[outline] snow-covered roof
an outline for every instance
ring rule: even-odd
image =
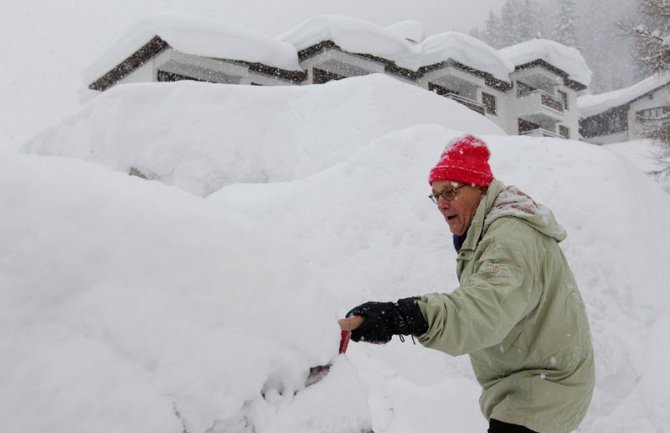
[[[579,111],[581,117],[589,117],[626,104],[664,85],[670,84],[670,72],[653,75],[629,87],[608,92],[596,95],[584,95],[578,98],[577,102]]]
[[[360,19],[334,15],[318,16],[307,20],[276,38],[272,38],[249,29],[232,24],[223,24],[200,18],[164,15],[138,24],[122,39],[97,61],[83,72],[84,79],[89,83],[99,78],[117,66],[156,36],[178,51],[199,56],[230,59],[262,64],[289,71],[300,71],[298,52],[324,41],[331,41],[347,52],[373,55],[394,62],[397,66],[415,71],[423,67],[451,60],[488,74],[498,80],[509,82],[509,75],[516,67],[538,60],[542,60],[566,73],[568,79],[588,87],[592,74],[579,50],[550,40],[536,39],[498,50],[477,39],[459,32],[449,32],[433,35],[425,39],[421,24],[415,21],[405,21],[384,27]]]
[[[399,22],[386,27],[388,30],[405,39],[418,43],[422,42],[425,38],[423,26],[420,22],[413,20],[408,20],[406,21]]]
[[[475,69],[490,73],[497,79],[509,82],[509,73],[514,70],[514,66],[500,56],[498,52],[483,42],[462,33],[450,32],[433,35],[418,44],[412,44],[406,40],[407,33],[399,29],[407,30],[411,25],[402,23],[388,27],[382,27],[359,19],[330,15],[311,18],[278,37],[279,39],[293,45],[300,51],[323,41],[332,41],[345,51],[356,53],[363,53],[378,56],[393,61],[397,66],[413,70],[451,59]]]
[[[299,51],[324,41],[331,41],[347,52],[370,54],[393,60],[411,55],[413,49],[403,36],[389,29],[360,19],[334,15],[323,15],[306,20],[277,38],[292,45]]]
[[[592,73],[581,53],[575,47],[568,47],[555,41],[543,39],[534,39],[504,48],[498,51],[501,56],[512,63],[515,66],[520,66],[538,60],[542,60],[560,69],[568,74],[568,78],[586,86],[590,84]]]
[[[229,23],[221,23],[201,18],[169,15],[160,15],[158,17],[140,22],[131,28],[124,37],[115,44],[94,63],[82,72],[83,77],[86,82],[94,81],[118,65],[157,35],[176,50],[184,53],[213,58],[222,58],[263,64],[281,69],[292,71],[301,70],[298,63],[297,52],[293,46],[255,31]]]
[[[419,47],[422,66],[436,63],[447,59],[451,59],[463,64],[491,74],[497,79],[509,82],[509,75],[514,69],[514,65],[503,57],[494,49],[485,43],[471,36],[457,32],[445,32],[428,37]]]

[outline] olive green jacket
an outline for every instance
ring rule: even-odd
[[[595,381],[594,360],[586,312],[574,278],[558,243],[567,236],[550,210],[538,204],[514,187],[505,187],[501,182],[494,180],[479,205],[457,259],[457,270],[460,286],[451,293],[420,296],[419,305],[430,329],[418,339],[423,345],[452,355],[469,354],[475,375],[482,387],[480,406],[486,418],[524,426],[540,433],[565,433],[573,431],[583,419],[589,405]]]

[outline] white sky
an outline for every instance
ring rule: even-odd
[[[83,87],[79,74],[120,37],[128,27],[138,20],[157,13],[182,13],[206,16],[216,20],[225,20],[275,36],[315,15],[336,14],[361,18],[380,25],[386,25],[409,19],[423,22],[426,35],[454,30],[467,32],[473,27],[482,25],[491,9],[498,11],[505,0],[463,0],[446,2],[442,0],[419,0],[411,2],[394,0],[341,0],[336,2],[321,0],[296,0],[279,2],[264,0],[142,0],[118,0],[113,2],[98,0],[64,0],[56,2],[45,0],[18,2],[0,0],[0,94],[4,102],[0,107],[0,135],[17,139],[33,135],[47,125],[55,123],[78,106],[77,91]]]

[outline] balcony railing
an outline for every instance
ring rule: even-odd
[[[542,128],[539,128],[531,130],[522,132],[521,131],[520,135],[524,135],[536,137],[542,137],[561,138],[565,138],[560,135]]]
[[[522,91],[518,92],[518,98],[529,97],[529,96],[539,98],[541,105],[562,113],[564,112],[564,108],[563,103],[560,99],[542,90],[536,89],[530,91]]]
[[[561,100],[547,93],[541,91],[541,103],[545,106],[560,112],[562,113],[564,111],[563,104]]]
[[[464,105],[474,111],[484,116],[486,112],[485,106],[473,100],[451,93],[443,95],[451,99]]]
[[[636,121],[646,128],[663,128],[670,127],[670,113],[660,116],[651,117],[647,116],[636,116]]]

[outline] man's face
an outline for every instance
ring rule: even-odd
[[[446,200],[440,195],[437,200],[437,206],[439,210],[443,215],[452,233],[459,236],[465,234],[469,228],[478,206],[483,195],[482,189],[468,185],[463,186],[451,181],[434,181],[432,184],[432,191],[434,195],[453,190],[455,190],[455,195],[453,199],[449,201]]]

